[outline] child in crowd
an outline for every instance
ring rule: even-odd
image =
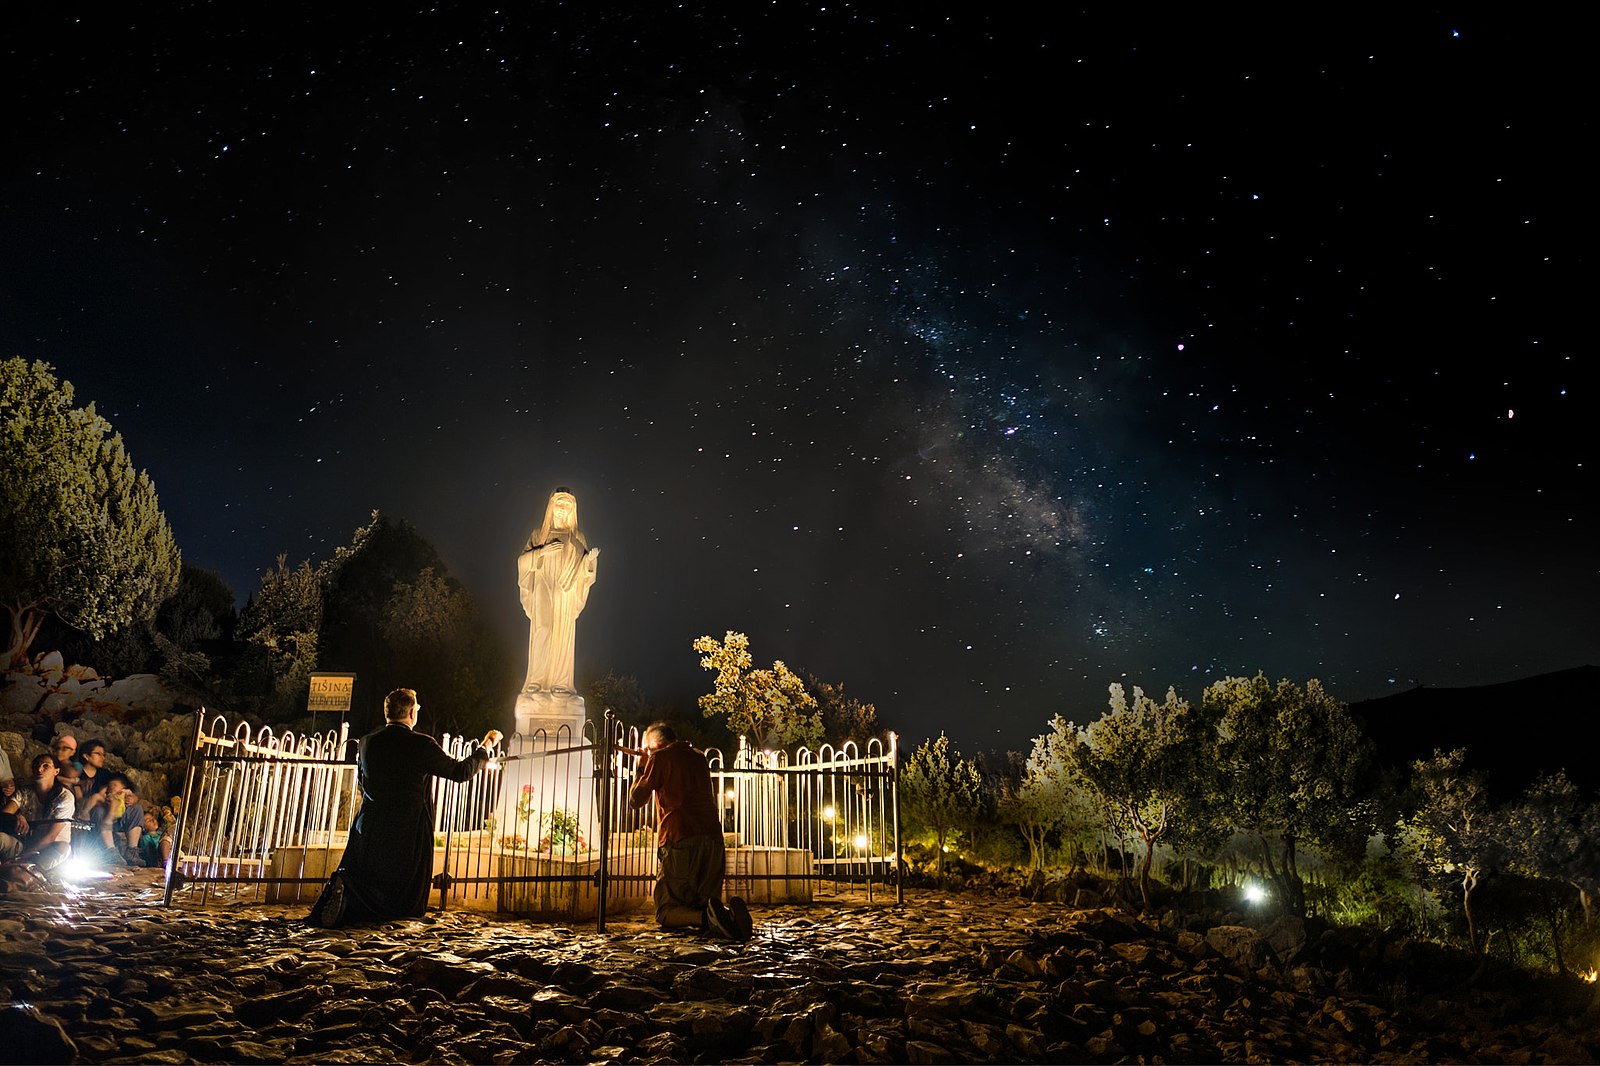
[[[162,829],[160,818],[155,811],[145,811],[143,818],[142,832],[138,839],[137,846],[127,857],[131,865],[141,865],[145,867],[165,867],[172,848],[171,836]]]
[[[58,782],[72,791],[76,800],[78,801],[81,784],[81,770],[73,761],[57,758],[58,773],[57,778]]]

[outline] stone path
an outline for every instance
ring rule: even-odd
[[[1438,1001],[1421,1008],[1390,1008],[1340,985],[1350,981],[1313,967],[1246,969],[1197,933],[1166,934],[1120,911],[910,891],[906,907],[852,900],[756,909],[757,938],[743,945],[663,933],[640,919],[612,920],[607,933],[453,911],[366,929],[323,931],[302,925],[303,906],[164,907],[147,871],[68,897],[0,896],[0,994],[9,993],[13,1009],[0,1011],[0,1060],[38,1062],[863,1062],[1595,1062],[1600,1028],[1581,1014],[1587,999],[1512,1013],[1505,1004]]]

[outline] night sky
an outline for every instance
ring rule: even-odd
[[[1224,675],[1318,678],[1348,702],[1414,687],[1487,684],[1595,661],[1600,609],[1592,352],[1592,59],[1577,27],[1500,8],[1462,16],[1408,5],[1191,21],[1139,4],[1044,16],[1023,5],[777,4],[374,8],[191,5],[169,12],[67,5],[5,15],[6,147],[0,154],[0,353],[48,360],[109,418],[156,484],[186,561],[221,571],[243,600],[275,558],[325,560],[376,508],[417,525],[516,648],[525,640],[514,561],[555,485],[571,486],[601,571],[578,630],[578,675],[635,674],[648,698],[685,707],[710,686],[689,642],[740,628],[763,666],[776,658],[846,686],[915,740],[946,729],[962,748],[1023,748],[1052,715],[1097,717],[1113,680],[1191,697]]]

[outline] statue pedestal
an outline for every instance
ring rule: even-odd
[[[566,725],[570,731],[570,744],[582,744],[586,719],[585,700],[575,693],[540,690],[531,691],[524,690],[517,696],[514,714],[514,731],[524,738],[531,738],[536,731],[543,729],[554,743],[561,726]]]
[[[596,812],[593,750],[580,750],[587,742],[585,700],[575,693],[525,689],[515,700],[515,734],[508,740],[496,818],[501,834],[523,838],[529,852],[539,852],[538,842],[551,833],[557,818],[574,821],[585,841],[599,840],[599,827],[595,822]]]

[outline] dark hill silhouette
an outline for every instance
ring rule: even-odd
[[[1600,690],[1600,667],[1584,666],[1503,683],[1465,688],[1421,688],[1352,704],[1350,708],[1377,746],[1380,764],[1402,767],[1439,749],[1466,748],[1468,766],[1486,772],[1493,802],[1513,800],[1541,773],[1565,769],[1570,779],[1591,796],[1600,784],[1600,770],[1593,741]]]

